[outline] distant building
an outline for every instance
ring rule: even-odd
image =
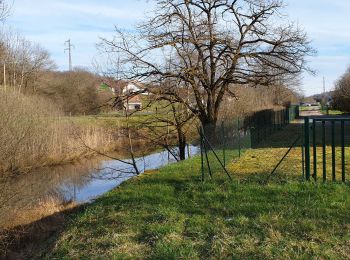
[[[100,84],[99,88],[113,92],[114,95],[121,100],[121,105],[116,107],[118,109],[122,109],[123,105],[129,110],[140,110],[143,108],[142,103],[143,96],[147,96],[148,94],[145,87],[142,83],[134,81],[115,80],[111,78],[104,78],[102,83]]]
[[[126,106],[128,110],[141,110],[142,108],[142,104],[141,95],[137,95],[135,96],[134,96],[130,98],[128,98],[128,99],[125,103],[125,108]]]

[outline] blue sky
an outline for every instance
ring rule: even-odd
[[[144,13],[151,12],[151,4],[145,0],[14,0],[12,14],[6,23],[18,30],[28,39],[39,43],[49,51],[60,69],[65,70],[68,66],[68,58],[64,51],[64,42],[69,38],[75,46],[73,53],[73,66],[91,67],[91,60],[97,55],[96,44],[100,37],[110,37],[113,33],[114,24],[126,29],[132,29],[135,24],[144,18]],[[291,21],[295,21],[299,26],[305,30],[312,41],[312,45],[318,52],[317,56],[310,58],[310,65],[317,73],[316,77],[304,74],[302,87],[307,95],[322,92],[322,77],[326,77],[326,85],[328,90],[333,87],[334,83],[345,70],[350,63],[350,23],[348,22],[350,14],[350,0],[285,0],[287,6],[284,11]]]

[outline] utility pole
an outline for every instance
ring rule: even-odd
[[[325,77],[323,77],[323,93],[325,97],[326,90]]]
[[[71,55],[72,51],[72,47],[73,47],[75,46],[71,44],[71,40],[69,39],[65,42],[65,46],[67,46],[67,49],[66,47],[65,52],[68,51],[69,57],[69,71],[72,71],[72,57]]]

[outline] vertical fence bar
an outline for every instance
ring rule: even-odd
[[[301,147],[302,157],[302,178],[305,179],[305,157],[304,150],[304,146],[302,143]]]
[[[342,182],[343,182],[347,181],[345,179],[345,126],[344,121],[341,121],[341,154],[342,152],[341,156],[342,170]]]
[[[284,110],[282,110],[280,111],[281,121],[281,128],[283,128],[284,124]]]
[[[326,157],[326,134],[325,121],[322,121],[322,151],[323,159],[322,157],[323,163],[323,181],[326,182],[327,178],[327,173],[326,164],[327,166]]]
[[[208,169],[210,177],[212,178],[212,173],[209,160],[208,155],[208,151],[206,143],[205,132],[203,128],[202,126],[202,128],[203,144],[205,156]]]
[[[317,153],[316,136],[316,121],[314,118],[312,125],[313,129],[312,131],[313,139],[312,137],[313,145],[313,177],[316,182],[317,178]]]
[[[310,179],[310,144],[309,127],[309,117],[305,117],[304,122],[304,136],[305,154],[305,170],[306,180],[309,181]]]
[[[336,181],[336,168],[335,170],[336,164],[336,160],[335,139],[335,121],[332,121],[331,123],[331,127],[332,143],[332,180],[335,181]]]
[[[287,114],[288,110],[286,109],[284,109],[283,113],[284,117],[284,121],[285,127],[288,123],[287,122],[288,118]]]
[[[283,114],[282,110],[279,111],[280,117],[280,129],[282,129],[283,125]]]
[[[203,143],[203,137],[202,128],[200,128],[200,142],[201,158],[201,177],[203,182],[204,180],[204,158],[203,151],[204,153],[203,148],[204,150]]]
[[[260,143],[260,121],[258,116],[256,122],[257,136],[257,140],[258,138],[257,143]]]
[[[296,111],[296,116],[295,114],[296,118],[299,118],[300,114],[300,106],[297,106],[296,109],[295,113]]]
[[[278,125],[278,130],[282,129],[281,128],[281,115],[280,111],[281,110],[277,111]]]
[[[224,122],[222,120],[221,127],[222,138],[223,154],[223,164],[226,168],[226,149],[225,134]]]
[[[267,137],[267,124],[266,117],[266,113],[265,111],[263,116],[264,122],[263,120],[264,127],[263,125],[264,131],[264,139],[268,138]]]
[[[241,140],[240,125],[240,119],[238,116],[237,124],[238,128],[237,126],[238,134],[238,145],[239,159],[241,156]]]
[[[269,125],[270,123],[269,130],[269,135],[272,135],[273,129],[273,122],[272,118],[273,112],[271,109],[269,112]]]

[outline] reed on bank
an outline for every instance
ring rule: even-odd
[[[54,105],[43,99],[37,96],[28,96],[17,92],[0,90],[1,97],[0,102],[0,173],[9,172],[21,172],[26,171],[30,168],[57,164],[73,160],[78,157],[86,156],[93,153],[90,148],[104,152],[116,150],[122,146],[124,138],[118,128],[118,124],[107,127],[91,124],[80,124],[66,118]]]

